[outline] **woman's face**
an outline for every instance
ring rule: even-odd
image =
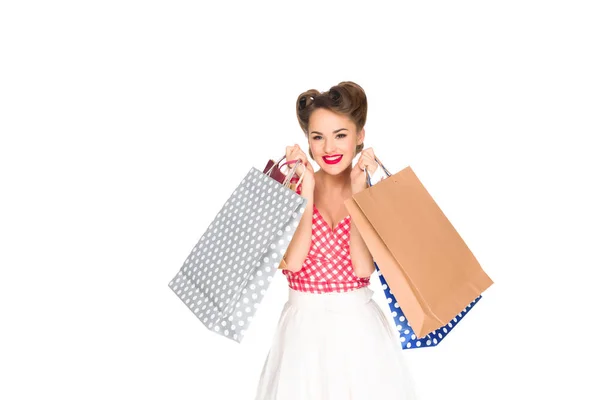
[[[332,175],[336,175],[352,166],[352,161],[355,155],[356,146],[362,143],[364,139],[364,129],[359,132],[356,131],[356,126],[350,118],[344,115],[335,113],[326,109],[319,108],[312,112],[309,120],[308,129],[308,142],[314,159],[322,170],[327,173]]]

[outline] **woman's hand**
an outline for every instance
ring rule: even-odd
[[[292,161],[301,160],[301,162],[296,169],[295,174],[299,177],[304,173],[303,179],[301,183],[303,189],[314,189],[314,170],[305,153],[301,149],[297,143],[293,146],[286,146],[286,162]],[[293,164],[288,164],[288,168],[293,168]]]
[[[372,176],[380,165],[375,161],[375,156],[374,152],[372,148],[367,148],[362,151],[357,163],[353,168],[351,172],[351,179],[352,193],[355,194],[367,188],[366,179],[364,170],[366,167]]]

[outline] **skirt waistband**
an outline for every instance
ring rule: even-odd
[[[341,311],[347,309],[351,310],[353,307],[366,304],[372,299],[373,291],[368,287],[365,286],[351,291],[343,292],[315,293],[299,291],[289,288],[289,303],[303,308],[308,307],[310,308],[315,307],[321,309]]]

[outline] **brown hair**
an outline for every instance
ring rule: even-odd
[[[304,92],[298,96],[296,106],[297,118],[302,129],[308,138],[308,127],[309,119],[314,110],[319,108],[323,108],[339,114],[345,115],[353,121],[357,128],[357,134],[361,131],[366,122],[367,112],[367,100],[366,95],[362,87],[355,83],[350,81],[344,81],[332,87],[327,91],[323,92],[313,89]],[[362,143],[356,147],[356,153],[362,151],[364,144]],[[309,156],[314,159],[311,152],[309,147]]]

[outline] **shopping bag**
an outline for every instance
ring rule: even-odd
[[[279,182],[283,184],[286,178],[286,174],[283,173],[280,168],[281,167],[281,163],[285,158],[285,156],[276,162],[270,158],[262,172]]]
[[[308,201],[287,186],[298,164],[297,162],[282,184],[255,168],[251,169],[234,191],[191,251],[177,274],[168,284],[171,289],[208,329],[237,342],[241,342],[291,240]]]
[[[380,280],[396,329],[399,333],[401,345],[403,349],[409,349],[431,347],[435,346],[441,342],[458,323],[472,308],[483,296],[480,295],[460,312],[447,324],[427,334],[422,338],[417,338],[404,313],[386,281],[376,262],[375,264],[376,270]]]
[[[287,174],[284,174],[281,170],[281,166],[282,161],[287,157],[285,155],[276,162],[274,160],[270,159],[263,170],[264,173],[279,182],[283,184],[286,178],[289,173],[289,169]],[[290,179],[291,184],[289,189],[295,190],[299,186],[304,175],[304,170],[300,178],[294,175]],[[285,166],[289,166],[298,162],[298,160],[291,160],[284,163]]]
[[[370,186],[369,171],[365,169],[368,187],[345,201],[346,207],[386,281],[418,339],[446,325],[488,288],[494,283],[485,272],[469,248],[420,181],[410,166],[393,175],[377,160],[388,177],[374,185]]]

